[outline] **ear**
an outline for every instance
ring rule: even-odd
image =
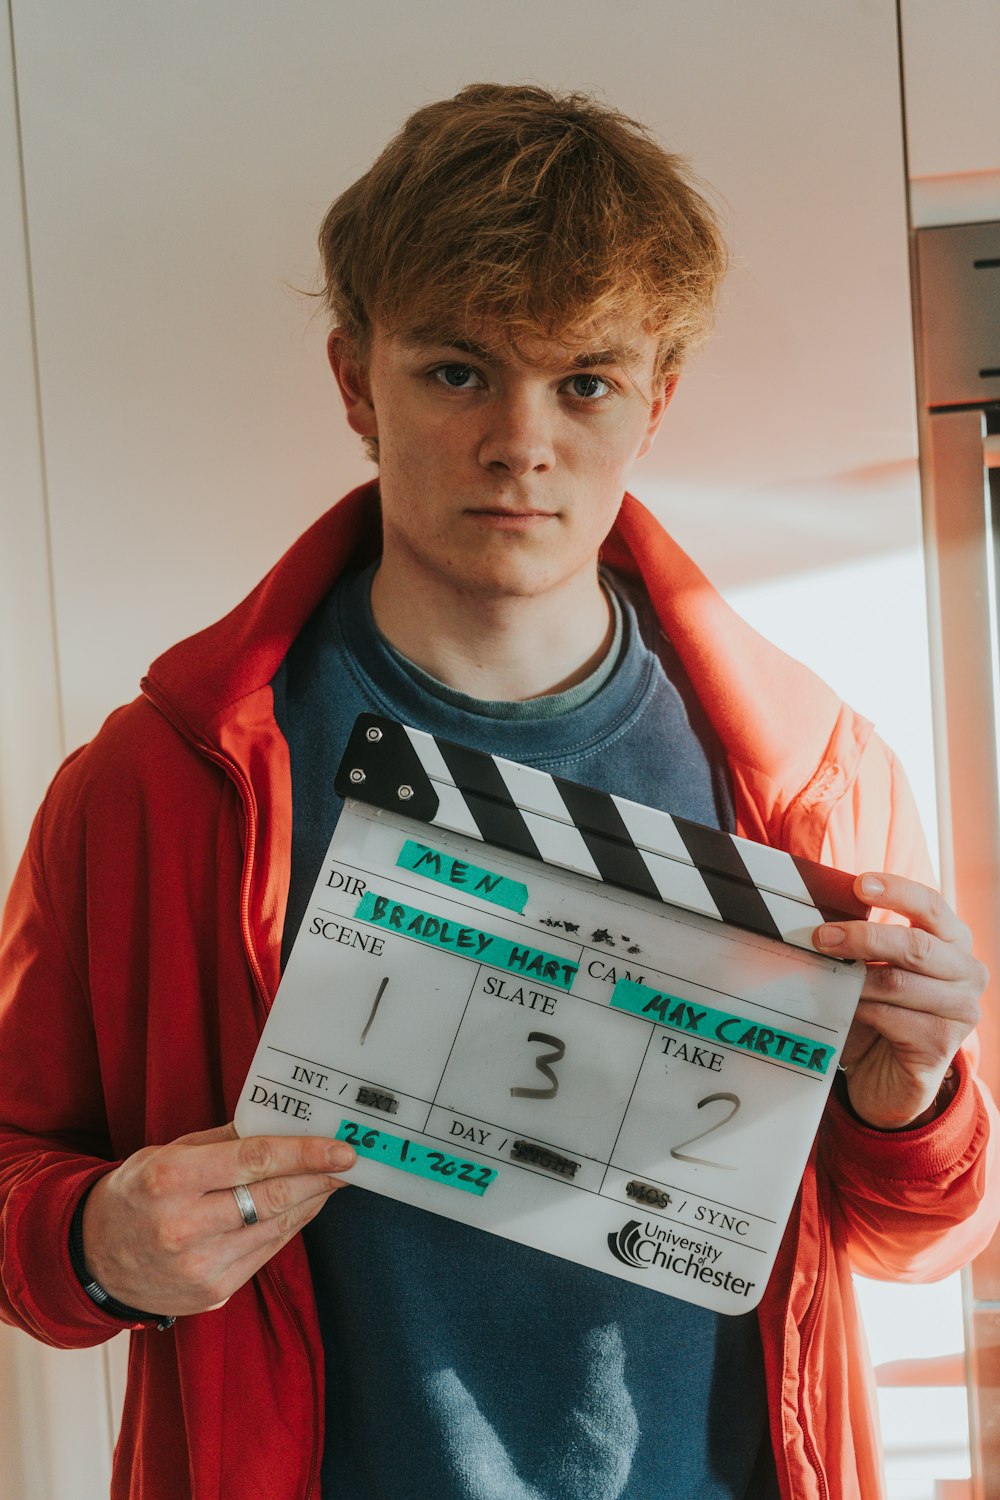
[[[678,383],[679,375],[673,374],[664,378],[662,386],[650,406],[647,426],[636,458],[642,458],[650,449],[660,424]]]
[[[353,431],[364,437],[377,437],[378,427],[367,368],[357,354],[355,346],[343,329],[337,328],[329,334],[327,342],[327,356],[343,401],[348,422]]]

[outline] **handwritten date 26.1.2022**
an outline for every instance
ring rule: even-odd
[[[357,1122],[344,1119],[337,1130],[336,1139],[349,1142],[359,1155],[476,1195],[481,1197],[498,1175],[496,1170],[425,1147],[421,1144],[390,1133],[369,1128]]]

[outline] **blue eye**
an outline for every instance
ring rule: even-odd
[[[590,399],[599,398],[609,393],[611,388],[608,382],[601,377],[591,373],[573,376],[569,383],[572,394],[580,399]]]
[[[477,374],[470,366],[458,364],[448,364],[433,370],[433,377],[450,388],[456,390],[475,388],[472,382],[481,383]]]

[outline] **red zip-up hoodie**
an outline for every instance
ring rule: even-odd
[[[51,1344],[73,1348],[100,1343],[123,1326],[88,1300],[71,1269],[67,1245],[72,1211],[87,1185],[137,1149],[231,1120],[277,982],[291,848],[291,787],[287,747],[275,723],[270,681],[298,632],[340,573],[374,558],[379,548],[377,488],[354,491],[311,528],[234,612],[154,662],[139,699],[113,714],[95,739],[62,766],[40,811],[8,901],[0,952],[0,1316]],[[882,1492],[868,1377],[850,1271],[896,1279],[933,1279],[963,1264],[990,1240],[1000,1202],[989,1132],[992,1107],[960,1053],[958,1092],[939,1119],[920,1130],[887,1134],[866,1128],[831,1097],[760,1313],[776,1464],[783,1500],[876,1500]],[[643,507],[627,496],[603,555],[612,566],[641,578],[729,757],[739,833],[848,870],[889,869],[929,881],[930,870],[910,792],[891,750],[824,683],[742,623]],[[136,1328],[112,1490],[113,1500],[318,1500],[323,1416],[323,1353],[305,1250],[298,1236],[220,1310],[179,1319],[170,1331]]]

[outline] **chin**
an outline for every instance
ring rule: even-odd
[[[473,593],[485,599],[530,598],[546,592],[559,582],[552,574],[526,568],[480,565],[450,572],[448,576],[451,583],[466,592]]]

